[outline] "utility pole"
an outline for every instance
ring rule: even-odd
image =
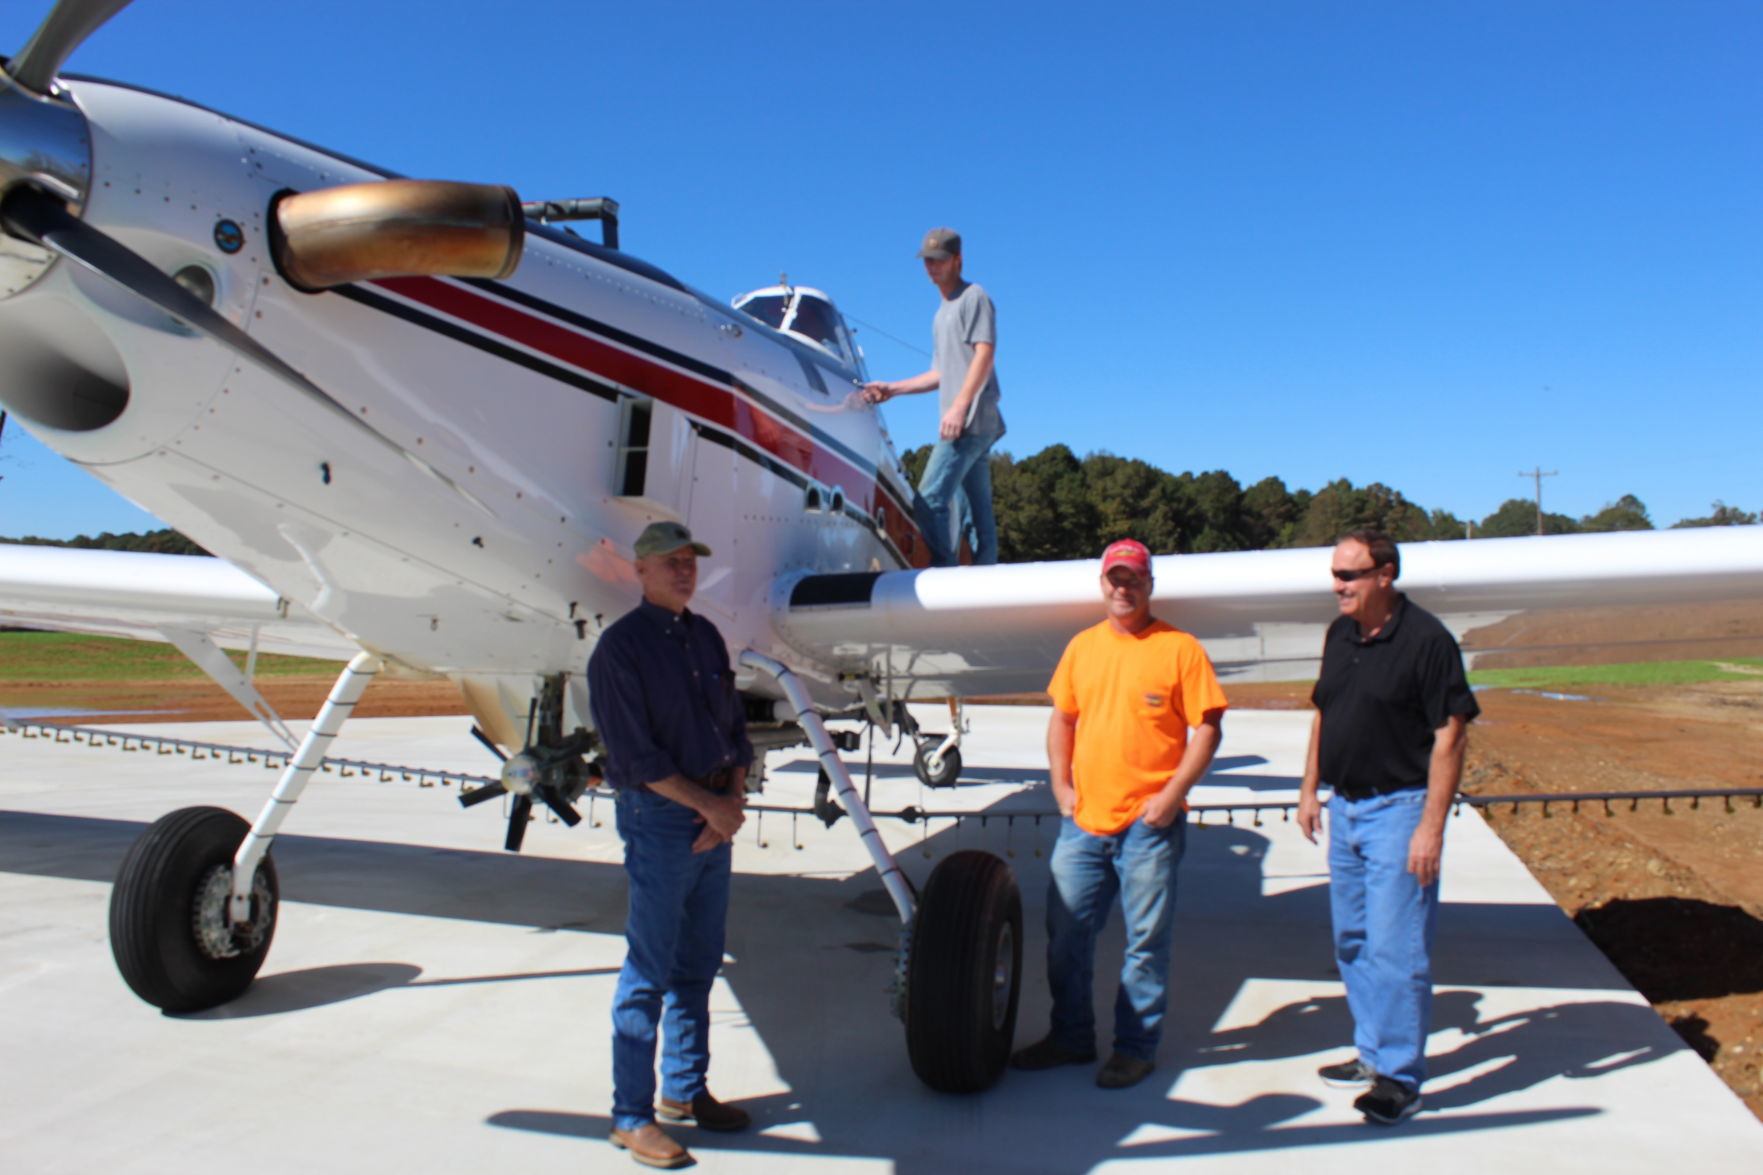
[[[1536,532],[1539,536],[1544,534],[1544,520],[1541,496],[1541,478],[1558,475],[1558,471],[1542,472],[1540,466],[1528,472],[1520,471],[1517,476],[1533,479],[1535,484],[1535,496],[1537,508],[1537,527]]]

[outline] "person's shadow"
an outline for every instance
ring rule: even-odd
[[[1591,1078],[1660,1059],[1673,1049],[1661,1043],[1662,1023],[1649,1006],[1613,1001],[1568,1002],[1482,1020],[1478,1011],[1481,994],[1466,990],[1444,990],[1435,994],[1430,1034],[1453,1030],[1473,1038],[1446,1052],[1429,1052],[1425,1107],[1430,1111],[1462,1108],[1528,1088],[1556,1077]],[[1338,1049],[1346,1060],[1354,1027],[1343,996],[1328,996],[1291,1003],[1272,1011],[1258,1023],[1213,1033],[1197,1042],[1194,1067],[1300,1056]],[[1475,1069],[1484,1069],[1460,1084],[1448,1085],[1446,1078]]]

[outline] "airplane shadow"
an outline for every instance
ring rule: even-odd
[[[380,962],[347,964],[260,974],[244,994],[226,1005],[199,1012],[172,1015],[176,1020],[224,1020],[269,1016],[335,1004],[390,990],[615,975],[619,969],[605,967],[422,979],[423,968],[407,963]]]
[[[1037,1171],[1085,1171],[1108,1159],[1193,1156],[1363,1142],[1367,1126],[1293,1123],[1322,1104],[1307,1093],[1269,1090],[1232,1105],[1172,1097],[1166,1074],[1255,1058],[1305,1055],[1348,1045],[1351,1032],[1338,997],[1326,996],[1278,1009],[1257,1026],[1213,1033],[1249,976],[1334,984],[1324,881],[1269,895],[1263,892],[1268,839],[1248,825],[1192,827],[1179,881],[1175,994],[1158,1077],[1128,1091],[1098,1091],[1087,1068],[1005,1076],[995,1089],[970,1098],[940,1094],[920,1084],[910,1069],[900,1024],[886,1014],[900,926],[869,870],[850,876],[741,874],[736,877],[725,978],[770,1064],[785,1092],[742,1102],[758,1119],[751,1134],[688,1140],[697,1149],[888,1158],[899,1172],[1020,1169],[1029,1155]],[[622,933],[626,884],[619,864],[285,834],[274,850],[286,901],[608,935]],[[1481,1069],[1428,1107],[1453,1111],[1560,1074],[1591,1076],[1662,1055],[1672,1046],[1639,1030],[1647,1008],[1598,1003],[1544,1008],[1480,1025],[1476,1039],[1436,1061],[1441,1074]],[[1524,907],[1455,903],[1441,913],[1440,942],[1467,936],[1458,949],[1441,952],[1437,980],[1444,986],[1476,986],[1478,979],[1541,987],[1610,986],[1608,965],[1587,969],[1509,945],[1541,930]],[[1041,924],[1053,823],[1029,831],[995,817],[944,828],[900,855],[901,865],[921,886],[933,864],[958,846],[1007,854],[1021,886],[1025,915],[1023,993],[1017,1044],[1040,1037],[1047,1012]],[[109,881],[144,822],[0,811],[0,871]],[[264,975],[244,998],[202,1017],[266,1016],[428,983],[501,983],[539,976],[494,974],[426,981],[413,962],[379,961]],[[1412,1135],[1496,1129],[1597,1114],[1592,1106],[1556,1106],[1526,1112],[1426,1114],[1403,1128]],[[600,1140],[609,1124],[603,1115],[529,1107],[486,1111],[487,1123]],[[1117,915],[1098,946],[1097,1018],[1107,1025],[1121,943]],[[1464,996],[1445,992],[1442,1023],[1475,1027]],[[1599,1057],[1600,1041],[1632,1039],[1633,1050]],[[610,968],[546,973],[597,981]],[[1148,1126],[1183,1137],[1134,1141]]]

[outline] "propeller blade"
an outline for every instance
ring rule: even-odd
[[[61,0],[51,10],[30,40],[11,61],[7,71],[15,83],[37,94],[44,94],[66,60],[83,41],[129,3],[131,0]]]
[[[469,808],[483,802],[506,794],[507,790],[505,786],[499,782],[490,784],[468,791],[462,791],[457,798],[461,806]]]
[[[579,824],[582,818],[573,805],[565,801],[548,786],[538,790],[539,797],[556,816],[567,826],[572,828]]]
[[[523,795],[515,798],[511,806],[508,830],[505,842],[505,850],[513,852],[520,852],[533,806],[532,797]]]
[[[488,507],[448,477],[371,427],[356,414],[145,259],[100,230],[71,214],[61,200],[40,188],[21,184],[8,193],[0,207],[0,227],[23,239],[53,251],[103,277],[276,376],[314,402],[343,418],[379,443],[460,494],[484,512],[493,515]]]

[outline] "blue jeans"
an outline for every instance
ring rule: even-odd
[[[1425,1078],[1425,1047],[1430,1025],[1432,990],[1430,958],[1438,904],[1438,882],[1422,888],[1407,868],[1410,841],[1420,821],[1427,794],[1424,786],[1359,800],[1344,800],[1337,794],[1329,800],[1330,894],[1336,958],[1355,1025],[1355,1042],[1361,1061],[1377,1072],[1417,1089]]]
[[[914,507],[916,519],[928,542],[933,567],[957,565],[961,534],[961,511],[957,508],[959,496],[965,493],[975,534],[974,556],[976,564],[996,564],[998,556],[988,454],[1000,435],[977,435],[968,431],[954,441],[938,440],[934,445],[920,479]]]
[[[1144,1060],[1154,1061],[1167,1004],[1177,869],[1185,848],[1186,813],[1159,830],[1137,821],[1120,833],[1101,837],[1082,830],[1070,816],[1063,819],[1051,859],[1047,912],[1049,985],[1053,1002],[1050,1038],[1067,1051],[1089,1051],[1095,1047],[1093,983],[1096,938],[1106,923],[1116,895],[1120,897],[1126,927],[1126,946],[1114,1008],[1114,1051]]]
[[[728,843],[695,855],[690,847],[702,828],[691,809],[650,791],[622,788],[617,799],[617,828],[625,844],[625,865],[629,880],[629,906],[626,929],[627,955],[620,974],[613,1005],[613,1125],[629,1131],[653,1120],[656,1088],[657,1029],[664,1039],[661,1061],[661,1093],[669,1099],[688,1102],[704,1089],[709,1058],[709,991],[722,962],[732,854]]]

